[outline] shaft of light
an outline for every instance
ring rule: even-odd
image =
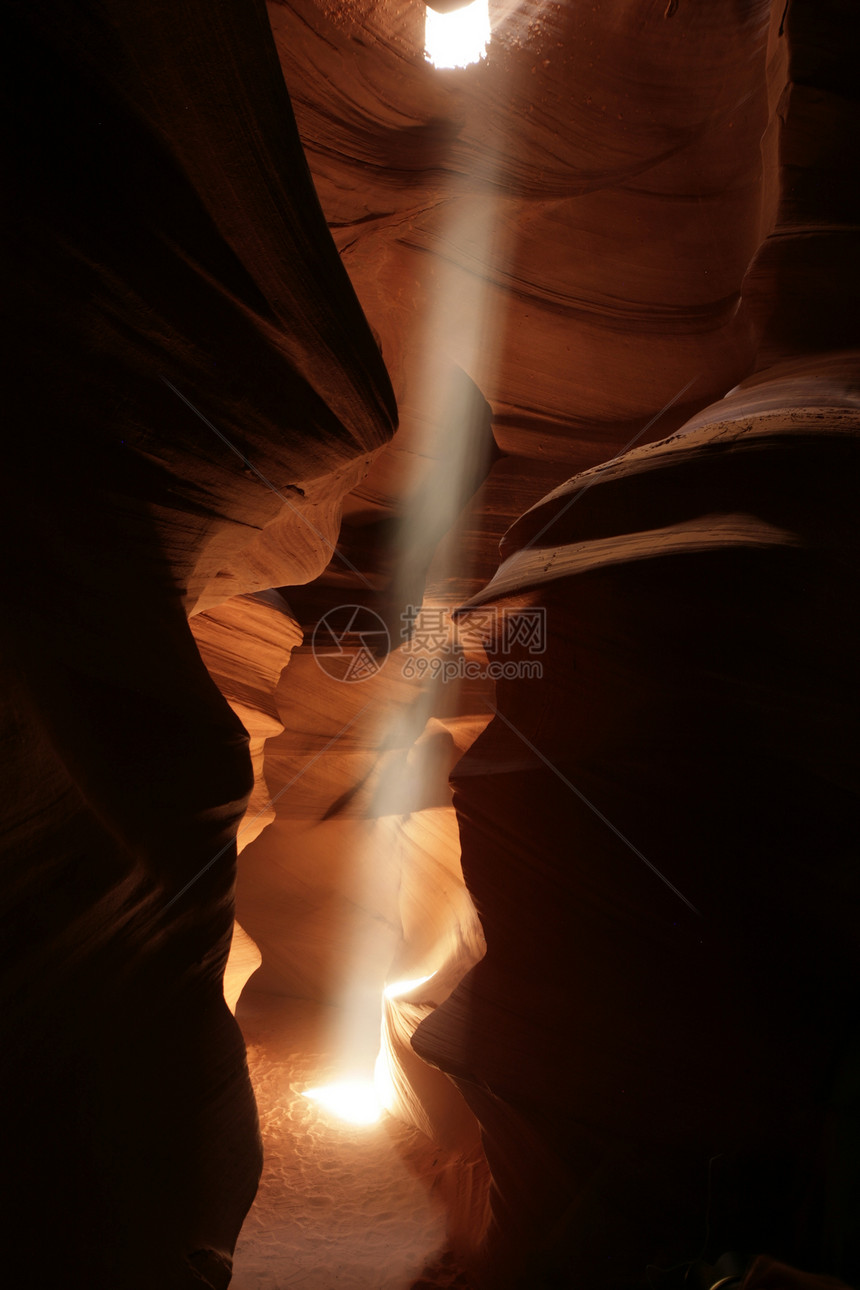
[[[462,68],[478,62],[486,56],[491,34],[488,4],[488,0],[473,0],[473,3],[449,13],[439,13],[427,7],[425,21],[425,57],[437,68]]]
[[[419,607],[430,557],[438,547],[431,582],[447,588],[453,579],[469,576],[469,558],[462,546],[439,540],[456,527],[461,512],[485,475],[490,448],[489,415],[479,389],[494,386],[505,332],[502,281],[512,250],[492,155],[484,168],[482,189],[463,198],[454,195],[433,233],[438,253],[421,286],[428,297],[412,351],[409,452],[414,462],[414,482],[403,490],[408,500],[398,527],[391,599],[394,605]],[[428,948],[410,965],[400,926],[398,876],[403,870],[404,847],[413,845],[403,823],[432,804],[445,775],[435,751],[439,740],[421,740],[429,720],[439,710],[440,684],[432,678],[416,687],[409,702],[391,701],[373,741],[379,753],[367,814],[356,828],[359,841],[351,857],[343,896],[357,909],[352,943],[338,945],[338,1008],[331,1045],[341,1071],[368,1071],[370,1043],[376,1054],[376,1079],[326,1085],[305,1094],[349,1123],[372,1124],[385,1108],[414,1122],[391,1074],[400,1063],[388,1051],[382,1009],[400,1006],[427,976],[385,984],[385,971],[398,956],[398,973],[440,971],[449,960],[452,945],[459,945],[456,931]],[[404,662],[395,652],[386,666],[400,668]],[[426,603],[442,605],[430,592]]]

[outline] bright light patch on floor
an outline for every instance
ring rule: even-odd
[[[474,0],[471,4],[452,12],[443,14],[426,7],[425,28],[425,56],[437,68],[457,68],[476,63],[485,57],[490,39],[490,28],[488,0]]]
[[[369,1125],[377,1122],[384,1111],[373,1082],[368,1080],[347,1080],[322,1086],[304,1091],[303,1096],[316,1102],[338,1118],[356,1125]]]

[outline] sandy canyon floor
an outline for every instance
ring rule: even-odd
[[[248,1047],[249,1064],[259,1110],[266,1159],[258,1194],[241,1233],[234,1260],[233,1290],[395,1290],[443,1288],[468,1290],[469,1283],[446,1249],[445,1182],[455,1160],[423,1135],[385,1114],[376,1124],[357,1126],[341,1121],[302,1094],[304,1090],[328,1082],[336,1072],[329,1038],[336,1030],[334,1010],[295,1000],[262,1001],[259,997],[249,1004],[243,1002],[239,1014]]]

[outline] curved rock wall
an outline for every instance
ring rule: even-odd
[[[642,1285],[644,1263],[715,1257],[720,1241],[852,1274],[857,1258],[842,1205],[852,1168],[838,1142],[854,1105],[844,1021],[857,987],[849,762],[842,750],[856,626],[846,587],[855,548],[851,487],[857,414],[855,96],[847,65],[855,19],[848,3],[494,4],[490,57],[465,72],[436,72],[423,59],[423,7],[412,0],[289,1],[264,6],[235,0],[224,6],[12,5],[7,84],[25,128],[10,142],[14,425],[1,508],[12,559],[4,585],[5,740],[15,751],[6,818],[6,1103],[13,1113],[4,1219],[17,1285],[161,1286],[226,1285],[233,1241],[256,1184],[259,1145],[241,1041],[220,993],[232,924],[236,836],[245,815],[238,903],[261,960],[254,987],[330,1002],[348,977],[379,1009],[385,980],[431,978],[384,1003],[391,1080],[401,1110],[448,1146],[473,1152],[476,1116],[493,1174],[490,1222],[477,1184],[454,1222],[484,1283]],[[543,677],[429,690],[403,674],[406,641],[363,689],[326,678],[298,636],[344,602],[374,608],[397,645],[404,607],[547,610]],[[445,776],[455,769],[464,889]],[[227,991],[232,1004],[256,956],[248,943]],[[818,1165],[835,1065],[841,1097]],[[372,934],[352,955],[356,911]],[[278,817],[251,842],[256,808]]]
[[[7,13],[4,80],[17,128],[6,141],[11,193],[6,209],[14,275],[5,297],[12,373],[2,512],[8,559],[3,582],[4,740],[12,761],[4,817],[3,1099],[8,1121],[2,1212],[5,1274],[20,1286],[178,1287],[227,1284],[233,1243],[257,1184],[260,1145],[242,1041],[220,991],[231,933],[236,832],[253,785],[247,733],[210,679],[188,628],[185,609],[313,576],[330,558],[338,498],[354,484],[393,429],[394,401],[382,361],[318,210],[262,6],[81,5],[15,4]]]
[[[794,4],[786,20],[787,58],[774,21],[770,65],[789,69],[777,111],[780,181],[774,227],[754,259],[743,288],[757,330],[758,372],[662,442],[575,477],[526,513],[505,535],[499,572],[468,606],[545,609],[549,635],[543,677],[498,685],[494,720],[454,771],[465,875],[487,935],[487,956],[415,1036],[416,1050],[452,1073],[480,1121],[493,1177],[493,1219],[477,1264],[488,1284],[639,1285],[698,1258],[713,1262],[723,1249],[767,1250],[801,1266],[858,1275],[852,1167],[844,1153],[858,1099],[853,1001],[857,990],[856,766],[847,746],[857,717],[853,662],[859,622],[843,588],[856,577],[857,380],[855,259],[858,235],[856,200],[834,178],[856,147],[855,109],[843,79],[846,10]]]

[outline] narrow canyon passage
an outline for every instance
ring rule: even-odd
[[[425,1135],[387,1116],[373,1124],[355,1125],[303,1097],[303,1090],[328,1082],[337,1073],[324,1049],[339,1022],[324,1010],[306,1003],[258,1001],[240,1012],[265,1145],[265,1164],[258,1194],[245,1223],[235,1254],[232,1286],[240,1290],[286,1290],[294,1285],[310,1290],[402,1290],[413,1285],[467,1290],[468,1283],[447,1248],[448,1209],[457,1183],[452,1176],[476,1169],[474,1163],[433,1143]]]
[[[11,0],[4,28],[8,187],[8,438],[0,478],[3,815],[0,819],[1,1268],[13,1290],[715,1290],[841,1290],[860,1284],[860,704],[858,700],[860,405],[859,5],[853,0],[488,0],[470,57],[424,53],[449,1],[333,0]],[[326,1106],[333,1085],[362,1079],[366,1123],[344,1126]]]

